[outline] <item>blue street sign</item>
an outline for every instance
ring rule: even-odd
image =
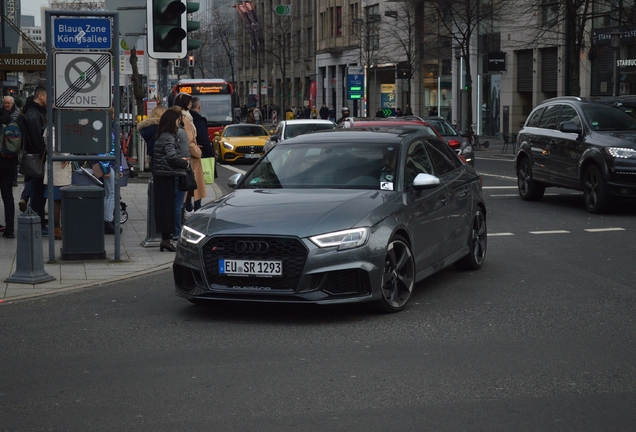
[[[58,18],[54,20],[54,35],[53,47],[60,49],[110,49],[112,45],[112,41],[111,20],[107,18]]]

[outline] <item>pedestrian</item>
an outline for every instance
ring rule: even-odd
[[[262,114],[261,110],[257,107],[256,106],[253,110],[253,114],[255,122],[255,124],[259,125],[262,124]]]
[[[179,153],[179,142],[178,131],[183,119],[180,109],[171,108],[164,113],[160,119],[157,133],[158,137],[155,143],[153,157],[154,161],[152,169],[153,178],[154,210],[156,232],[161,234],[162,239],[160,245],[161,253],[165,250],[174,252],[176,248],[171,242],[171,237],[175,224],[175,193],[178,177],[187,175],[185,171],[190,164],[190,159]]]
[[[321,107],[319,113],[321,119],[325,120],[329,118],[329,110],[324,102]]]
[[[6,95],[3,99],[3,105],[2,112],[9,115],[10,121],[17,122],[20,112],[19,108],[15,105],[15,100],[11,95]],[[18,187],[17,180],[18,171],[17,166],[14,169],[14,178],[12,184],[13,187]]]
[[[156,134],[161,116],[166,112],[166,108],[161,105],[158,105],[150,112],[150,116],[137,124],[137,129],[147,145],[146,152],[150,159],[150,164],[152,167],[152,158],[154,151],[154,146],[157,136]]]
[[[202,152],[198,145],[196,140],[197,132],[193,122],[193,118],[189,111],[192,106],[192,98],[189,94],[183,93],[179,93],[175,99],[175,105],[182,108],[183,124],[183,128],[187,134],[190,153],[190,163],[195,175],[197,185],[197,189],[192,192],[187,192],[185,200],[186,211],[197,211],[201,206],[201,200],[207,195],[204,176],[201,161]],[[190,204],[193,197],[194,199],[194,205]],[[179,214],[181,213],[181,209],[179,209]]]
[[[313,107],[311,111],[311,119],[317,119],[318,117],[318,112],[316,108],[317,107]]]
[[[346,106],[345,106],[341,109],[341,113],[342,115],[336,122],[337,124],[341,124],[342,122],[350,117],[350,112],[348,107]]]
[[[400,107],[398,107],[396,108],[396,112],[395,116],[398,117],[402,117],[403,115],[402,111]]]
[[[430,108],[428,114],[429,117],[436,116],[438,116],[438,110],[436,106],[434,106]]]
[[[239,123],[241,122],[241,108],[238,106],[237,105],[234,109],[233,113],[234,117],[234,123],[238,124]]]
[[[335,122],[336,118],[336,111],[333,105],[330,105],[328,112],[328,119],[332,121],[333,122]]]
[[[303,109],[303,118],[308,119],[312,118],[311,117],[312,112],[310,107],[307,104]]]
[[[413,112],[411,107],[409,103],[408,105],[407,103],[404,115],[407,116],[413,116]]]
[[[115,186],[117,177],[123,177],[123,170],[120,157],[120,165],[116,168],[114,160],[100,161],[99,165],[103,174],[102,179],[104,190],[104,233],[110,235],[115,234],[114,214],[115,204]],[[121,147],[116,144],[115,130],[114,123],[111,128],[111,143],[108,155],[114,157],[118,150],[122,155]],[[114,110],[111,106],[110,110],[113,123],[114,121]]]
[[[381,108],[379,107],[376,112],[375,117],[378,118],[384,118],[385,116]]]
[[[245,122],[249,124],[255,124],[254,108],[250,108],[249,107],[248,112]]]
[[[247,117],[248,109],[247,105],[246,104],[242,104],[241,107],[241,121],[245,121]]]
[[[14,157],[0,157],[0,193],[3,201],[5,220],[5,225],[0,225],[0,231],[3,231],[2,237],[9,238],[15,238],[15,203],[12,190],[16,167],[18,166],[18,159],[17,155]],[[10,113],[1,109],[0,116],[0,127],[4,128],[8,124],[12,121]]]
[[[194,97],[192,101],[192,107],[189,111],[193,118],[193,123],[197,132],[197,143],[202,152],[201,158],[203,159],[215,157],[214,149],[210,141],[210,138],[208,134],[207,123],[207,118],[201,115],[201,105],[199,97]],[[218,176],[216,168],[216,158],[215,163],[214,177],[217,178]]]
[[[45,187],[44,194],[46,199],[51,199],[48,195],[48,185],[51,180],[53,183],[53,190],[54,212],[53,216],[54,236],[54,240],[62,240],[61,215],[61,187],[72,185],[72,166],[70,161],[52,161],[53,175],[50,177],[48,170],[48,165],[45,166],[44,183]],[[44,137],[47,138],[48,130],[45,130]],[[53,137],[55,133],[55,128],[53,128]],[[51,218],[51,215],[49,215],[49,222]],[[55,142],[54,137],[52,142]]]
[[[22,148],[25,153],[39,155],[43,162],[46,163],[46,154],[47,146],[43,136],[47,123],[46,111],[47,103],[47,91],[45,86],[37,86],[32,97],[28,98],[23,109],[24,116],[21,123],[22,143]],[[31,177],[31,208],[40,216],[41,232],[42,236],[48,236],[49,232],[46,222],[44,210],[45,206],[44,187],[43,177]]]
[[[285,119],[288,120],[293,120],[295,116],[294,117],[294,112],[292,108],[288,106],[285,112]]]

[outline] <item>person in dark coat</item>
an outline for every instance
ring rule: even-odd
[[[329,120],[334,121],[335,123],[336,117],[336,111],[333,105],[331,105],[328,112],[329,112]]]
[[[166,112],[166,108],[160,105],[152,110],[149,117],[138,123],[137,128],[141,136],[147,144],[147,155],[150,156],[150,163],[152,167],[152,158],[154,151],[154,144],[156,140],[158,127],[161,116]]]
[[[198,144],[202,151],[201,159],[215,157],[214,149],[209,138],[207,126],[207,119],[200,114],[201,108],[200,100],[197,96],[192,99],[192,106],[190,112],[193,118],[193,123],[197,131],[197,135],[196,139]],[[218,175],[216,167],[216,158],[215,163],[214,177],[218,179]]]
[[[383,118],[385,117],[383,112],[381,108],[377,108],[379,109],[376,111],[375,117],[378,118]]]
[[[403,113],[400,107],[398,107],[396,108],[396,112],[395,116],[398,117],[402,117],[403,115]]]
[[[329,115],[329,110],[324,102],[321,108],[320,107],[319,114],[320,118],[324,120],[328,119]]]
[[[12,157],[0,157],[0,191],[4,207],[5,219],[5,226],[0,225],[0,230],[3,231],[2,237],[9,238],[15,238],[15,202],[13,196],[12,190],[15,174],[15,170],[18,164],[18,157],[16,155]],[[12,122],[11,113],[3,109],[0,109],[0,128]]]
[[[408,105],[407,103],[404,115],[407,116],[413,116],[413,112],[411,107],[409,103]]]
[[[47,146],[43,136],[47,123],[46,111],[47,105],[47,91],[45,86],[39,86],[35,89],[33,97],[29,97],[23,109],[24,116],[21,129],[22,135],[22,146],[25,153],[40,155],[44,162],[46,161],[46,154]],[[41,232],[43,236],[48,236],[48,228],[46,224],[44,209],[45,209],[45,199],[44,195],[45,187],[43,177],[31,178],[32,195],[31,208],[40,216]]]
[[[159,247],[161,252],[165,250],[174,252],[176,249],[170,240],[175,224],[175,193],[177,178],[185,175],[185,169],[190,165],[190,159],[182,155],[189,154],[189,150],[185,150],[186,142],[181,142],[178,135],[179,125],[183,120],[182,114],[177,110],[170,109],[163,114],[158,125],[157,138],[155,142],[153,156],[154,160],[152,170],[154,186],[154,207],[156,230],[163,237]]]

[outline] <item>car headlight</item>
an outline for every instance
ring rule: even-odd
[[[608,147],[607,150],[609,154],[613,157],[618,158],[625,158],[636,157],[636,150],[634,149],[626,148]]]
[[[473,152],[473,149],[471,145],[467,145],[461,150],[461,154],[465,155],[470,153]]]
[[[222,144],[224,148],[231,151],[234,150],[234,146],[228,142],[223,141]]]
[[[193,244],[197,244],[207,236],[187,226],[183,226],[181,233],[181,238],[187,242]]]
[[[354,248],[362,246],[367,242],[369,235],[369,228],[358,228],[319,235],[310,237],[310,240],[320,248],[333,247],[338,247],[338,250],[342,250]]]

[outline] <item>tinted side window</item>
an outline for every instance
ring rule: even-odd
[[[541,108],[536,109],[531,115],[526,125],[529,127],[539,127],[539,123],[541,118],[541,116],[545,109],[545,107],[541,107]]]
[[[445,143],[431,140],[427,142],[428,144],[428,149],[435,169],[435,173],[438,177],[452,171],[460,166],[462,162],[458,158],[454,151]]]
[[[423,173],[434,174],[431,162],[428,154],[425,149],[424,144],[419,139],[410,144],[408,148],[405,164],[405,173],[404,177],[405,185],[405,189],[412,187],[413,181],[418,174]]]
[[[547,106],[541,118],[539,125],[540,128],[549,129],[557,129],[557,120],[558,120],[562,105],[550,105],[552,106]]]
[[[574,107],[568,105],[564,105],[559,119],[558,124],[560,124],[565,121],[569,121],[574,122],[577,126],[581,127],[581,121],[579,116]]]

